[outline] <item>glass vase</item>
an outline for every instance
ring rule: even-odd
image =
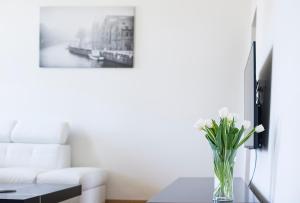
[[[233,174],[235,159],[236,154],[236,150],[215,150],[213,151],[214,163],[214,186],[213,201],[216,202],[232,202],[233,200]]]

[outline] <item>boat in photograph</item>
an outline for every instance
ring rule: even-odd
[[[80,55],[87,57],[88,57],[91,52],[91,51],[90,49],[82,48],[77,47],[69,45],[68,48],[69,52],[73,54]]]
[[[89,54],[88,55],[90,59],[98,61],[102,61],[105,59],[103,58],[105,57],[101,56],[101,52],[98,50],[91,50],[91,53]]]

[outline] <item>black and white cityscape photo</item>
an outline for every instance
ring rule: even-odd
[[[39,62],[41,68],[63,68],[68,67],[89,68],[122,67],[133,67],[134,51],[134,15],[135,11],[134,7],[40,7],[40,57]]]

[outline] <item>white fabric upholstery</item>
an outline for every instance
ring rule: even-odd
[[[35,183],[37,175],[43,171],[44,171],[43,169],[27,168],[0,168],[0,183]]]
[[[103,185],[102,186],[91,189],[84,191],[83,192],[80,198],[80,202],[83,203],[105,203],[106,195],[106,187],[107,186]]]
[[[69,131],[69,127],[67,123],[65,122],[50,122],[36,121],[31,123],[29,122],[21,122],[19,121],[16,125],[12,132],[11,139],[12,142],[18,143],[22,143],[45,144],[65,144],[68,137]]]
[[[57,169],[61,168],[70,167],[70,147],[66,145],[50,144],[34,144],[12,143],[0,143],[0,167],[26,167],[46,169]]]
[[[107,186],[103,185],[102,186],[87,190],[82,192],[82,194],[80,197],[76,197],[62,202],[63,203],[105,203],[106,191],[106,187]]]
[[[2,121],[1,119],[0,124],[0,142],[10,142],[10,139],[11,133],[16,124],[16,121]]]
[[[75,167],[73,168],[66,168],[57,170],[53,170],[43,173],[39,174],[37,178],[37,183],[60,184],[80,184],[82,185],[82,189],[83,191],[91,189],[105,184],[107,179],[107,175],[106,171],[103,170],[98,168],[80,167]]]

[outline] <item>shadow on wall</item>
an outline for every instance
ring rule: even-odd
[[[84,166],[99,167],[108,171],[109,177],[107,187],[107,199],[130,199],[145,200],[145,197],[150,197],[161,189],[158,185],[152,175],[155,174],[152,167],[154,164],[140,153],[138,148],[129,150],[127,145],[122,142],[123,136],[120,137],[118,142],[114,142],[104,138],[106,137],[121,136],[102,132],[101,135],[91,134],[79,128],[72,128],[68,142],[72,147],[72,162],[73,166]]]
[[[126,174],[115,170],[113,171],[109,171],[110,179],[109,178],[108,189],[108,194],[107,198],[110,199],[133,199],[132,197],[134,196],[134,200],[147,200],[161,189],[162,188],[157,188],[150,184],[148,184],[144,181],[140,180],[140,178],[137,178],[133,176],[129,176]],[[120,194],[128,194],[127,197],[123,196],[120,196]],[[144,197],[149,197],[147,198]]]
[[[78,129],[71,129],[70,135],[68,139],[67,144],[70,144],[71,146],[72,151],[71,155],[71,162],[73,166],[83,166],[100,167],[101,165],[101,160],[97,155],[97,150],[95,149],[95,145],[92,140],[90,135],[82,130]]]

